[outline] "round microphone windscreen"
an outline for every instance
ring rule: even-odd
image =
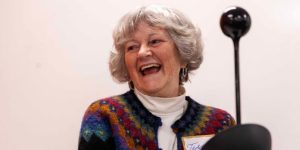
[[[254,124],[242,124],[244,125],[239,125],[235,126],[217,134],[205,144],[202,148],[202,150],[271,150],[271,136],[269,131],[264,127],[260,125]]]

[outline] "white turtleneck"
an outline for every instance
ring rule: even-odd
[[[159,127],[158,132],[158,141],[159,147],[163,149],[164,150],[177,150],[177,140],[176,135],[173,131],[171,127],[172,124],[181,117],[186,110],[187,108],[188,103],[185,99],[185,93],[184,91],[182,95],[176,97],[166,98],[157,97],[153,97],[146,95],[135,89],[135,93],[143,105],[154,115],[161,118],[162,124],[163,125]]]

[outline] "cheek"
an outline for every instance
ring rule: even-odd
[[[180,68],[181,66],[181,60],[180,62],[179,53],[178,55],[176,51],[174,52],[168,53],[166,56],[166,53],[163,59],[168,60],[168,64],[172,66],[169,67],[176,68]]]
[[[130,55],[126,54],[125,54],[124,58],[126,67],[129,67],[131,64],[131,60],[132,62]]]
[[[127,69],[127,70],[129,73],[130,75],[134,70],[136,65],[134,64],[136,64],[136,60],[133,56],[128,54],[129,55],[125,55],[125,65]]]
[[[177,60],[174,56],[170,56],[165,63],[166,63],[165,66],[166,71],[173,76],[179,74],[180,68],[181,67],[178,58]]]
[[[171,60],[170,58],[169,65],[171,72],[172,70],[173,75],[177,75],[178,74],[179,76],[179,72],[181,67],[181,63],[179,57],[177,55],[173,55],[169,57],[173,58]]]

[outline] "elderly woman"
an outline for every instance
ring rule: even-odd
[[[177,10],[155,5],[149,5],[128,13],[121,18],[113,33],[114,44],[116,52],[111,54],[109,63],[112,76],[117,80],[121,82],[128,82],[130,90],[123,94],[98,100],[89,106],[83,118],[80,135],[79,150],[111,150],[115,149],[122,150],[156,150],[160,149],[167,150],[183,150],[182,137],[202,135],[214,134],[235,125],[233,118],[226,112],[220,109],[202,105],[186,95],[183,83],[189,80],[189,73],[198,68],[202,61],[202,47],[201,43],[200,30],[192,24],[190,20]]]

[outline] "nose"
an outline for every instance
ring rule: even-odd
[[[147,45],[141,45],[141,46],[138,53],[138,57],[141,58],[151,56],[152,54],[150,47]]]

